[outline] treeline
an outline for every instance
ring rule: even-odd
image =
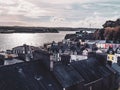
[[[50,28],[38,27],[24,27],[10,26],[0,26],[0,33],[58,33],[59,31],[58,30],[54,28]]]
[[[103,28],[101,29],[97,29],[94,34],[94,38],[97,40],[106,40],[107,42],[111,42],[112,41],[114,43],[120,43],[120,19],[115,20],[117,21],[113,21],[111,20],[107,21],[103,24]]]

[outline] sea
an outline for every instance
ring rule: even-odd
[[[24,44],[35,46],[37,46],[37,47],[41,46],[45,43],[49,43],[53,41],[59,42],[59,41],[63,40],[66,34],[71,33],[75,33],[75,31],[61,31],[58,33],[14,33],[4,34],[0,34],[0,51],[2,51],[14,48],[14,47],[23,45]]]

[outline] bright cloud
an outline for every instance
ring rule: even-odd
[[[11,5],[16,4],[16,0],[0,0],[0,4]]]

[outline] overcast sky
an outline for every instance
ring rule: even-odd
[[[101,27],[103,23],[107,20],[115,20],[118,18],[120,18],[120,0],[0,0],[0,25],[4,25],[23,26],[35,26],[60,27]]]

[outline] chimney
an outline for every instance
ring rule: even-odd
[[[25,52],[25,54],[28,54],[27,45],[25,44],[23,45]]]
[[[50,71],[53,71],[54,65],[54,59],[53,55],[50,55]]]
[[[63,90],[66,90],[64,87]]]
[[[64,54],[62,55],[61,56],[61,60],[62,64],[67,65],[70,63],[70,57],[71,59],[70,55]]]

